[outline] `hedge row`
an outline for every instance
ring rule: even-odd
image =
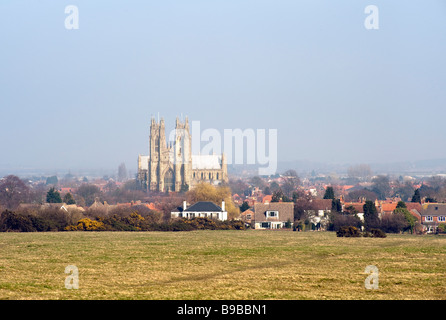
[[[86,218],[79,220],[77,224],[68,226],[64,229],[67,231],[181,231],[204,230],[245,230],[244,222],[236,221],[231,220],[227,221],[222,221],[204,218],[184,219],[179,219],[163,223],[155,223],[146,221],[143,217],[136,213],[132,213],[129,217],[121,217],[116,215],[111,217],[92,219]]]
[[[387,236],[386,233],[379,229],[371,229],[370,231],[366,231],[362,233],[361,232],[357,227],[351,226],[344,226],[339,229],[336,233],[337,237],[367,237],[384,238]]]
[[[30,214],[19,214],[9,211],[4,211],[0,216],[0,232],[6,232],[10,231],[21,232],[64,231],[181,231],[204,230],[244,230],[246,225],[241,221],[221,221],[203,218],[195,218],[190,220],[184,219],[179,219],[168,222],[156,223],[147,219],[135,212],[125,216],[117,215],[106,217],[84,217],[72,225],[63,213],[50,215],[52,216],[38,216]]]
[[[64,229],[68,224],[68,220],[66,216],[62,214],[58,214],[54,212],[49,212],[44,215],[40,216],[29,214],[19,214],[6,210],[0,216],[0,232],[16,231],[19,232],[34,232],[55,231],[59,231]]]

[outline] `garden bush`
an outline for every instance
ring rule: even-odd
[[[353,226],[342,226],[336,233],[337,237],[360,237],[361,235],[359,229]]]

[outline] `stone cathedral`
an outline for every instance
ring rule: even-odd
[[[150,130],[149,155],[145,156],[138,155],[138,172],[137,179],[144,189],[151,191],[160,191],[162,192],[187,190],[194,187],[197,183],[204,182],[215,184],[228,181],[227,166],[225,155],[192,155],[191,137],[187,116],[183,123],[177,118],[174,132],[171,134],[175,137],[168,137],[171,142],[167,143],[165,132],[165,124],[162,118],[158,124],[152,116]]]

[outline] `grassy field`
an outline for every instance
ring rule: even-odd
[[[385,238],[338,238],[332,232],[312,232],[258,231],[244,231],[142,232],[71,232],[37,233],[0,233],[0,299],[231,299],[446,299],[446,236],[389,235]],[[79,290],[69,290],[65,288],[65,268],[70,264],[79,268]],[[367,265],[375,265],[379,270],[379,289],[365,289],[364,281],[368,275],[364,273]]]

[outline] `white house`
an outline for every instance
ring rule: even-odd
[[[225,203],[223,200],[221,207],[212,202],[208,201],[201,201],[196,203],[191,206],[187,207],[186,201],[183,201],[183,206],[178,208],[177,207],[177,211],[171,211],[171,218],[183,218],[190,219],[198,217],[216,219],[223,221],[227,220],[227,211],[225,211]]]

